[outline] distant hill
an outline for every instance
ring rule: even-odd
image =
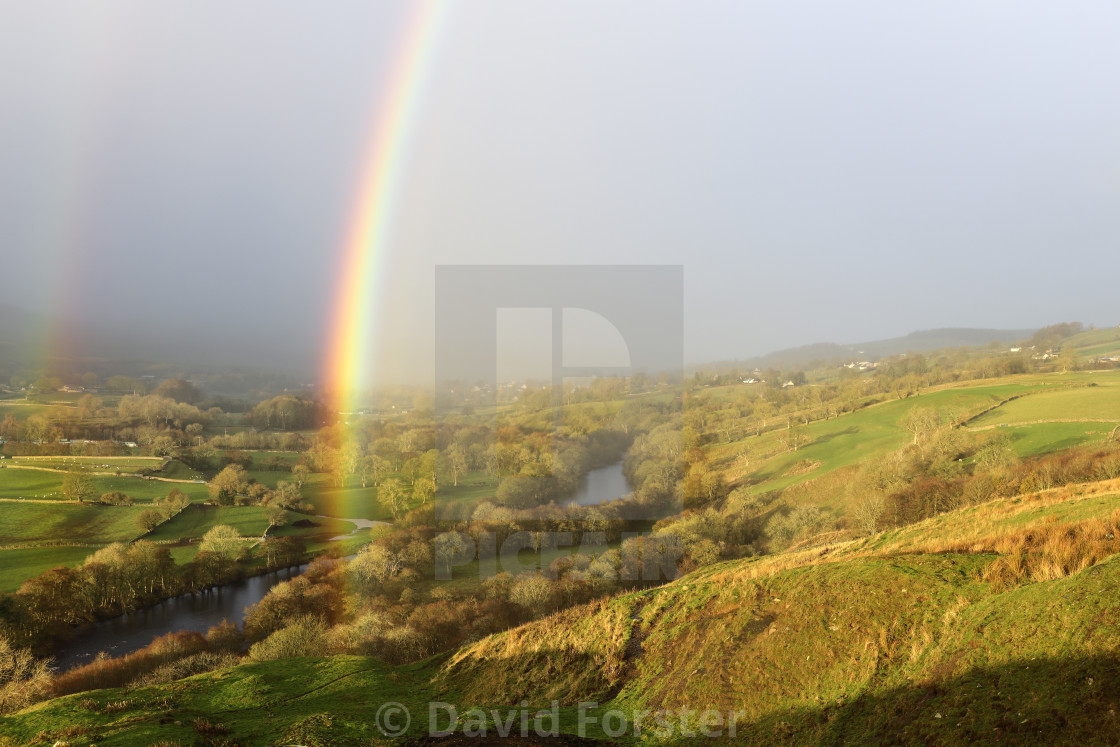
[[[815,362],[827,363],[854,360],[875,360],[879,358],[910,352],[926,352],[945,348],[986,346],[993,341],[1008,343],[1027,339],[1034,333],[1034,329],[1003,330],[999,329],[954,328],[941,328],[913,332],[905,336],[874,341],[846,344],[824,342],[776,351],[762,356],[735,361],[723,361],[702,367],[706,369],[737,368],[804,368]]]

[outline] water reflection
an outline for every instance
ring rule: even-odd
[[[569,504],[584,505],[592,505],[626,496],[631,490],[629,485],[623,473],[623,466],[620,462],[606,467],[590,470],[587,474],[576,496],[568,502]]]
[[[261,600],[276,583],[296,577],[306,569],[307,564],[253,577],[205,592],[185,595],[164,601],[152,607],[82,627],[70,643],[55,650],[55,666],[60,672],[90,662],[102,651],[115,658],[147,646],[153,638],[177,631],[194,631],[202,633],[225,620],[240,624],[244,618],[245,608]],[[620,463],[589,471],[576,495],[570,500],[570,504],[593,505],[625,496],[631,491]],[[350,537],[382,522],[354,519],[346,519],[358,525]]]
[[[55,665],[60,672],[92,661],[101,650],[114,657],[121,656],[148,645],[153,638],[176,631],[193,631],[204,633],[212,626],[221,623],[223,619],[239,624],[243,620],[245,608],[260,601],[275,584],[299,575],[307,566],[301,565],[228,584],[206,592],[185,595],[166,600],[152,607],[82,627],[72,642],[58,649],[55,654]]]

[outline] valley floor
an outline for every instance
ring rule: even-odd
[[[992,501],[862,540],[711,566],[661,587],[574,608],[416,664],[396,668],[366,657],[299,658],[240,665],[156,687],[94,691],[42,703],[0,721],[0,745],[194,745],[322,745],[425,744],[431,727],[457,735],[445,745],[463,742],[465,732],[529,734],[522,744],[539,743],[533,731],[557,729],[573,745],[581,738],[622,743],[705,744],[704,729],[728,742],[763,744],[1055,744],[1117,744],[1120,731],[1120,483],[1112,481]]]

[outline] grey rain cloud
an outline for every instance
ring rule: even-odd
[[[476,0],[445,5],[446,26],[420,97],[384,265],[387,293],[379,302],[384,377],[403,379],[433,370],[434,268],[442,264],[675,264],[685,268],[685,361],[738,357],[816,341],[874,339],[937,326],[1028,328],[1065,319],[1114,324],[1120,185],[1120,54],[1114,39],[1120,8],[1092,3],[975,2],[532,2]],[[181,339],[187,346],[311,369],[320,351],[366,151],[397,42],[412,5],[392,2],[107,2],[7,3],[0,12],[0,299],[27,310],[74,315],[136,339]]]

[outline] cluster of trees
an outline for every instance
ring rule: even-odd
[[[191,424],[207,425],[217,416],[221,415],[220,411],[214,412],[205,412],[190,404],[178,402],[171,398],[153,394],[144,396],[132,395],[124,395],[118,404],[117,413],[122,423],[132,425],[145,424],[154,428],[164,428],[171,427],[180,430]]]
[[[1014,455],[1005,439],[997,438],[973,448],[974,463],[967,467],[958,462],[956,469],[938,469],[919,459],[894,458],[882,465],[883,474],[878,480],[887,482],[888,489],[879,491],[884,497],[882,514],[877,525],[900,526],[967,505],[1076,483],[1120,477],[1120,444],[1112,443],[1091,447],[1083,447],[1020,461]]]
[[[309,469],[302,465],[296,465],[293,469],[293,481],[278,481],[274,489],[248,477],[243,467],[239,464],[230,464],[220,471],[208,484],[208,494],[220,505],[262,505],[274,510],[269,513],[270,522],[274,525],[280,524],[284,511],[310,512],[314,507],[304,501],[299,483],[309,474]]]
[[[582,476],[586,474],[591,462],[590,451],[579,443],[551,443],[552,449],[535,439],[516,449],[498,444],[498,459],[505,462],[511,474],[501,480],[496,492],[496,500],[499,505],[515,508],[525,508],[542,505],[570,494],[576,489]]]
[[[190,498],[177,488],[173,488],[167,496],[155,502],[155,507],[141,510],[136,516],[135,522],[138,528],[145,532],[150,532],[164,522],[181,512],[191,504]],[[130,505],[132,500],[125,496],[127,503],[111,503],[108,505]],[[106,503],[106,496],[101,496],[101,502]],[[124,495],[118,493],[109,495]]]
[[[654,525],[655,532],[663,535],[676,536],[682,551],[681,571],[685,572],[726,559],[752,556],[759,552],[764,533],[761,506],[776,499],[775,495],[760,496],[751,494],[747,488],[741,487],[731,492],[720,507],[714,505],[692,510],[661,520]]]
[[[1047,326],[1037,330],[1032,336],[1029,343],[1037,349],[1052,349],[1057,347],[1067,338],[1080,333],[1084,330],[1084,325],[1080,322],[1066,322]]]
[[[550,417],[533,423],[522,413],[515,422],[490,427],[468,423],[442,423],[439,428],[415,419],[383,422],[367,418],[352,426],[335,425],[319,429],[304,458],[313,471],[332,475],[338,487],[358,485],[377,488],[380,502],[396,517],[409,508],[427,503],[443,485],[457,487],[466,474],[484,473],[483,479],[496,487],[496,501],[511,508],[545,504],[572,492],[588,469],[617,460],[632,438],[634,423],[617,412],[603,411],[590,414],[578,431],[554,434]]]
[[[77,399],[76,406],[58,405],[20,419],[9,413],[0,423],[0,439],[6,441],[4,452],[14,455],[90,455],[111,456],[131,453],[122,443],[135,441],[144,455],[166,456],[181,451],[197,451],[196,460],[201,463],[224,449],[247,449],[305,450],[308,444],[299,434],[290,430],[317,427],[327,418],[319,403],[306,397],[284,394],[264,401],[242,416],[231,416],[248,406],[220,398],[208,398],[192,383],[182,379],[167,379],[150,391],[146,382],[121,376],[112,376],[98,393],[84,393]],[[239,430],[232,434],[208,435],[207,431],[217,425],[251,425],[249,430]],[[61,380],[43,379],[44,391],[52,391],[61,386]],[[105,406],[106,399],[122,394],[115,406]]]
[[[348,653],[375,656],[393,664],[415,661],[539,617],[616,592],[619,588],[654,584],[661,580],[648,578],[648,568],[666,567],[661,556],[680,558],[680,544],[670,535],[658,535],[629,539],[620,548],[563,556],[538,572],[513,575],[504,571],[484,580],[473,592],[425,584],[432,577],[433,559],[439,563],[440,539],[455,536],[424,529],[398,530],[375,541],[349,562],[318,562],[298,578],[274,586],[268,595],[248,611],[243,627],[251,658],[258,660],[308,654]],[[670,578],[678,575],[675,566],[670,563]]]
[[[37,658],[29,648],[14,646],[6,636],[0,633],[0,714],[7,714],[28,706],[48,695],[51,682],[51,673],[46,660]]]
[[[14,644],[42,649],[68,637],[74,625],[114,616],[145,607],[179,594],[207,589],[243,577],[251,554],[248,542],[230,527],[217,526],[205,535],[193,560],[180,566],[175,563],[167,546],[144,541],[111,544],[94,552],[77,568],[60,567],[49,570],[24,582],[14,594],[0,596],[0,636]],[[253,551],[271,569],[298,564],[306,554],[302,543],[292,537],[268,538],[256,545]]]
[[[116,456],[132,453],[123,443],[135,441],[146,455],[166,456],[200,439],[208,426],[223,415],[216,409],[202,411],[193,405],[178,403],[171,399],[154,395],[125,395],[115,410],[103,407],[100,398],[84,394],[76,408],[52,408],[49,414],[34,413],[21,421],[10,414],[0,421],[0,438],[5,439],[4,451],[12,455]]]
[[[683,497],[681,483],[686,471],[685,454],[687,429],[682,429],[679,414],[637,437],[626,455],[623,468],[629,483],[633,486],[636,499],[655,507],[679,505]]]
[[[299,430],[313,429],[322,424],[326,416],[320,403],[310,399],[284,394],[264,401],[256,405],[248,416],[253,425],[260,429]]]

